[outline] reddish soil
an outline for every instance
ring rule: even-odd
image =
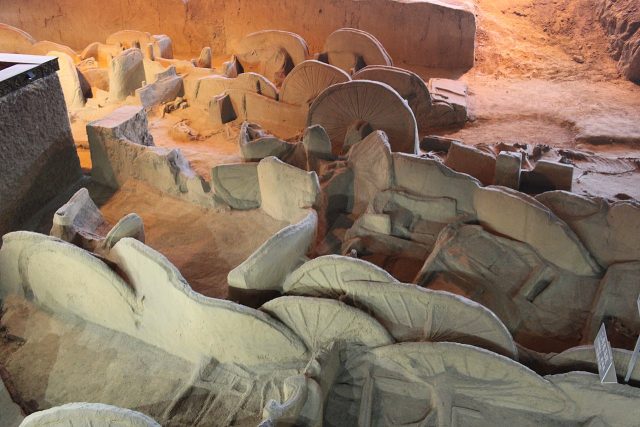
[[[472,4],[476,11],[478,24],[475,68],[461,77],[469,84],[471,122],[462,130],[444,133],[470,144],[522,143],[531,145],[542,144],[593,153],[596,157],[575,164],[574,192],[613,198],[620,192],[640,200],[638,181],[640,150],[640,87],[622,78],[609,54],[608,38],[595,17],[595,0],[475,0]],[[423,75],[430,74],[428,70],[421,70]]]

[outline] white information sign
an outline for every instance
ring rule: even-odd
[[[628,366],[627,371],[625,378],[625,383],[628,383],[630,379],[637,362],[639,351],[640,353],[640,336],[639,336],[636,343],[633,353]],[[638,311],[640,316],[640,294],[637,300]]]
[[[600,379],[602,384],[611,383],[617,383],[617,378],[613,358],[612,350],[608,340],[604,323],[603,323],[596,337],[594,345],[599,373]]]

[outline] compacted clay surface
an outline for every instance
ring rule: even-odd
[[[166,256],[181,272],[195,291],[207,296],[226,299],[228,295],[227,284],[227,275],[270,237],[282,228],[286,223],[278,221],[259,211],[210,211],[166,196],[143,183],[136,182],[125,186],[111,196],[101,207],[101,211],[107,221],[114,223],[129,212],[135,212],[144,220],[146,243]]]

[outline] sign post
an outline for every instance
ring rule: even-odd
[[[594,344],[599,374],[601,383],[605,384],[612,383],[617,383],[617,379],[611,346],[608,340],[604,323],[603,323],[596,337]]]
[[[633,353],[630,360],[625,378],[625,383],[628,383],[637,362],[638,356],[639,351],[640,353],[640,336],[639,336],[636,343]],[[640,296],[639,294],[637,301],[638,310],[640,316]]]

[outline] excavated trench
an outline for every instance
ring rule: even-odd
[[[591,422],[628,426],[640,394],[640,366],[617,388],[600,385],[593,343],[604,324],[620,383],[640,329],[637,307],[640,248],[635,237],[640,230],[640,87],[626,80],[635,70],[631,52],[636,38],[613,23],[635,21],[629,8],[599,0],[597,13],[585,10],[588,0],[532,1],[284,2],[279,13],[266,2],[179,1],[160,6],[134,2],[107,9],[88,41],[85,19],[55,13],[62,3],[31,0],[21,6],[10,2],[0,19],[32,33],[0,25],[0,47],[23,54],[50,54],[59,58],[57,101],[66,101],[70,127],[62,126],[67,149],[78,153],[83,180],[70,183],[13,233],[5,235],[0,251],[0,404],[0,425],[5,407],[26,415],[52,407],[56,417],[123,417],[133,426],[136,415],[116,408],[129,408],[166,425],[330,425],[422,423],[432,425],[561,425]],[[285,31],[267,31],[266,12],[314,16],[303,25],[281,17]],[[59,406],[80,400],[114,406],[88,409]],[[615,60],[608,56],[605,30],[614,38]],[[92,4],[72,9],[79,16],[92,15]],[[35,26],[41,16],[53,14],[42,29]]]

